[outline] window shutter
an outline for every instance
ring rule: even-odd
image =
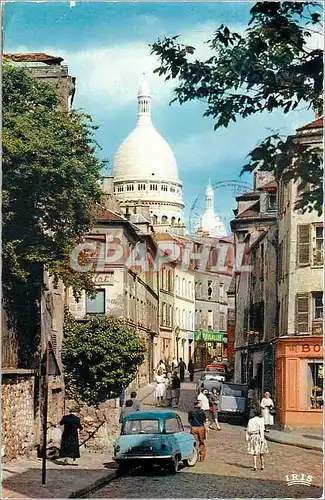
[[[296,334],[300,335],[309,334],[309,327],[310,305],[310,299],[309,294],[297,294],[296,299]]]
[[[310,248],[311,244],[310,229],[310,225],[308,224],[297,225],[297,241],[298,245],[297,252],[297,261],[300,266],[306,265],[310,265]]]

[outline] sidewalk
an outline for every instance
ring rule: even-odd
[[[271,429],[269,433],[265,433],[266,439],[277,443],[289,445],[312,450],[321,451],[323,450],[323,435],[321,430],[315,429],[288,430],[275,430]]]
[[[2,464],[2,491],[1,498],[80,498],[88,492],[95,488],[108,482],[116,476],[116,466],[111,457],[111,453],[105,454],[97,453],[90,453],[81,449],[81,457],[78,462],[78,466],[68,465],[61,465],[62,460],[58,460],[54,462],[47,460],[47,468],[46,485],[41,485],[42,475],[42,460],[33,456],[29,458],[24,457]],[[148,384],[150,385],[137,390],[138,398],[141,403],[152,394],[156,384]]]
[[[2,493],[1,498],[78,498],[98,485],[103,484],[115,477],[116,473],[116,467],[111,458],[111,454],[99,454],[82,452],[77,466],[60,464],[61,459],[54,462],[47,460],[47,468],[46,485],[41,485],[42,475],[42,460],[38,458],[21,458],[2,465]]]

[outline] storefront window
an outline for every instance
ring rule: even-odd
[[[308,363],[308,391],[309,403],[308,405],[309,409],[322,409],[323,405],[323,363],[316,360]]]

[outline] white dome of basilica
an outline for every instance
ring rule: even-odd
[[[153,125],[151,120],[150,109],[151,99],[149,85],[144,81],[140,86],[138,94],[139,107],[138,120],[135,128],[125,140],[121,144],[115,155],[112,166],[112,175],[115,182],[128,180],[169,181],[179,182],[178,170],[174,154],[168,144],[158,132]]]
[[[138,213],[138,210],[145,210],[157,232],[172,231],[182,235],[185,227],[183,217],[182,183],[179,178],[175,157],[170,147],[154,127],[151,120],[151,99],[149,85],[144,81],[140,86],[138,93],[138,118],[135,129],[131,133],[121,144],[114,157],[112,167],[112,173],[114,184],[114,194],[122,210],[126,213]]]

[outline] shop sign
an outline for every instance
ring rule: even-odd
[[[102,285],[113,285],[114,283],[114,272],[112,272],[108,273],[98,274],[94,275],[94,280],[95,284]]]
[[[223,341],[227,336],[228,335],[224,332],[209,331],[197,330],[199,331],[195,331],[194,337],[196,342],[197,341],[212,342],[219,343],[223,342]]]
[[[319,344],[311,344],[313,345],[307,344],[303,344],[301,347],[303,353],[317,353],[315,354],[322,352],[322,346]]]

